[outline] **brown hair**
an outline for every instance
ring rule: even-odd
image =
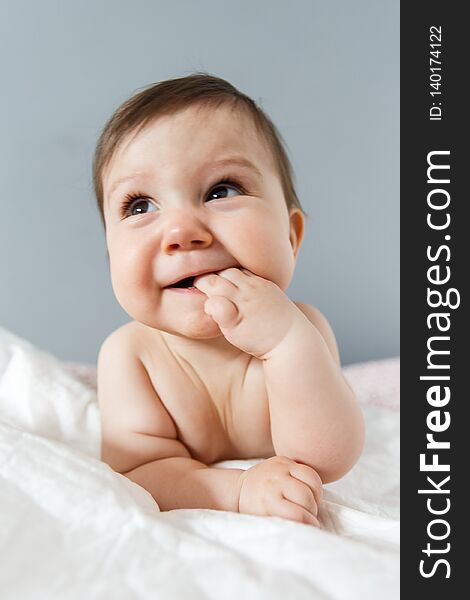
[[[285,145],[281,136],[273,122],[253,100],[238,90],[227,81],[203,72],[198,72],[191,75],[152,84],[128,99],[117,109],[106,124],[98,140],[93,161],[93,181],[96,198],[102,221],[105,226],[103,203],[103,172],[110,163],[118,148],[126,137],[139,132],[150,122],[161,116],[170,115],[193,105],[217,107],[225,103],[236,110],[245,110],[252,119],[271,151],[278,171],[288,209],[296,207],[303,211],[295,190],[293,170],[285,149]]]

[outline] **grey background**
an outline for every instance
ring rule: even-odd
[[[92,193],[91,163],[95,142],[106,120],[122,101],[146,84],[203,70],[227,79],[255,99],[276,123],[287,144],[296,175],[299,197],[310,216],[294,279],[288,291],[290,298],[315,304],[326,314],[337,336],[343,364],[398,355],[399,346],[399,2],[387,0],[351,0],[240,1],[226,0],[146,1],[90,0],[78,2],[1,0],[0,5],[0,63],[2,72],[0,162],[1,193],[0,232],[0,325],[64,360],[95,363],[101,342],[113,330],[130,319],[114,298],[108,271],[104,235]]]

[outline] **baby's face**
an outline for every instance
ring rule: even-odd
[[[244,268],[286,289],[293,274],[296,253],[302,237],[303,218],[299,209],[287,210],[280,181],[270,154],[247,117],[234,114],[228,107],[196,109],[192,107],[174,115],[159,118],[128,142],[122,144],[103,177],[106,234],[113,289],[120,304],[132,318],[150,327],[191,338],[211,338],[221,335],[219,328],[203,309],[206,296],[197,290],[171,287],[174,283],[189,276],[234,267]],[[126,197],[135,196],[126,209]]]

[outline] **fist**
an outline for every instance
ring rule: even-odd
[[[318,519],[318,508],[322,495],[322,482],[315,470],[308,466],[281,456],[274,456],[248,469],[240,475],[239,512],[257,515],[275,516],[320,527]]]
[[[219,272],[196,277],[193,285],[208,296],[203,309],[218,325],[222,333],[229,342],[243,351],[260,359],[273,350],[285,337],[296,319],[305,319],[304,315],[276,284],[244,269],[229,268]]]

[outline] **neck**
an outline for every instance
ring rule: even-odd
[[[190,362],[194,365],[197,364],[207,366],[220,366],[224,364],[229,363],[243,354],[243,351],[229,343],[222,334],[217,337],[208,339],[194,339],[165,332],[160,331],[162,338],[170,350],[177,356]]]

